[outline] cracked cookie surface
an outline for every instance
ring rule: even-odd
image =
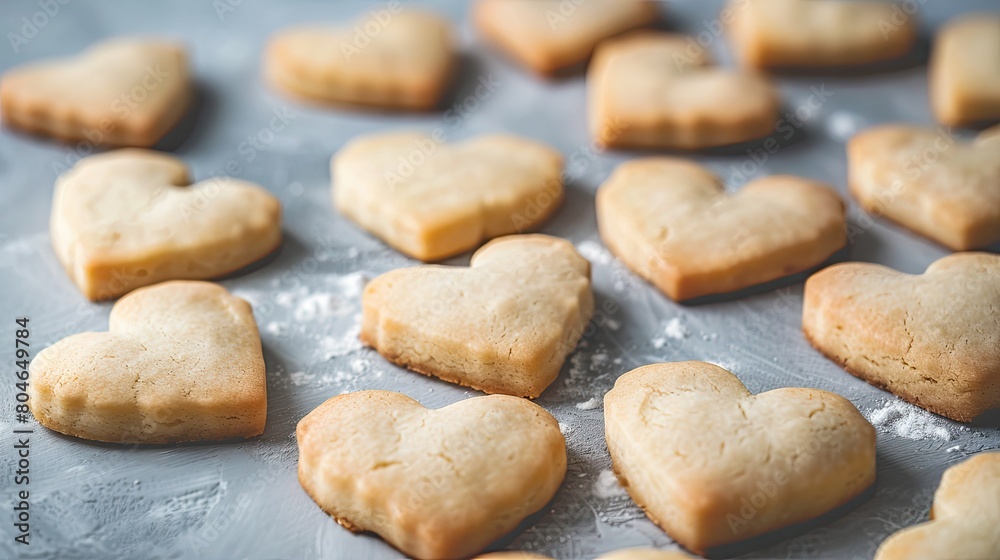
[[[818,517],[858,496],[875,481],[875,430],[846,398],[818,389],[784,388],[753,395],[731,372],[705,362],[678,362],[646,365],[622,375],[604,398],[606,439],[616,474],[634,501],[677,542],[697,553]]]
[[[609,249],[634,272],[654,285],[673,300],[684,300],[706,295],[730,292],[806,270],[825,261],[846,244],[844,206],[833,189],[807,179],[791,176],[772,176],[754,180],[734,194],[726,193],[719,179],[706,168],[692,161],[669,158],[645,158],[621,164],[598,190],[596,198],[598,227],[602,239]]]
[[[935,494],[931,511],[931,520],[896,532],[880,545],[873,560],[947,560],[960,558],[964,560],[992,560],[1000,557],[1000,485],[1000,452],[981,452],[946,470]]]
[[[528,400],[500,395],[471,398],[433,411],[401,393],[386,391],[360,391],[331,398],[301,419],[296,430],[299,449],[298,478],[304,489],[322,509],[351,531],[372,531],[409,556],[422,559],[468,558],[516,527],[526,517],[542,508],[554,495],[566,474],[566,443],[553,416]]]
[[[72,436],[105,442],[152,444],[251,437],[263,433],[267,407],[265,370],[259,334],[250,305],[215,283],[176,281],[140,289],[117,302],[111,310],[109,331],[80,333],[61,340],[37,354],[30,367],[29,404],[36,419],[47,428]]]
[[[931,264],[922,275],[907,275],[880,265],[864,263],[844,263],[830,267],[810,277],[805,285],[802,323],[805,336],[814,347],[851,373],[916,405],[954,420],[967,422],[989,409],[1000,408],[1000,256],[986,253],[960,253],[945,257]]]
[[[360,339],[391,361],[415,371],[491,393],[498,393],[535,398],[555,380],[567,355],[574,349],[593,312],[594,301],[590,280],[590,265],[568,241],[543,235],[520,235],[495,239],[475,253],[468,268],[430,265],[391,271],[372,280],[364,289]]]

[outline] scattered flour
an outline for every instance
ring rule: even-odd
[[[619,330],[621,326],[620,322],[616,320],[608,318],[605,322],[605,326],[607,326],[610,330],[615,331]]]
[[[953,453],[961,450],[963,446],[959,445],[954,446],[950,447],[946,450],[946,452],[951,453]]]
[[[569,434],[572,430],[572,427],[567,424],[560,422],[558,424],[561,433],[565,436]]]
[[[936,439],[944,441],[951,441],[955,435],[946,427],[945,421],[922,409],[899,400],[885,401],[881,407],[864,413],[866,417],[878,430],[908,439],[917,440]]]
[[[332,336],[328,335],[323,337],[319,340],[319,348],[322,354],[322,358],[326,360],[347,355],[360,350],[363,347],[359,338],[360,328],[360,315],[355,316],[355,324],[339,336]]]
[[[288,330],[288,324],[283,322],[273,321],[268,323],[265,327],[266,332],[276,336],[280,336],[286,334]]]
[[[293,386],[300,386],[311,383],[317,376],[314,374],[309,374],[303,371],[299,371],[290,373],[288,377]]]
[[[613,257],[607,249],[597,241],[589,240],[578,243],[577,248],[578,252],[591,263],[605,265],[609,264],[613,261]]]
[[[367,280],[367,275],[363,272],[355,272],[342,276],[336,277],[332,284],[332,290],[320,292],[302,294],[301,298],[295,306],[293,316],[297,322],[306,322],[336,316],[346,315],[355,306]],[[291,302],[289,292],[280,293],[281,301],[277,296],[275,301],[284,306],[290,306]]]
[[[666,324],[663,330],[663,335],[655,338],[652,341],[654,348],[660,349],[666,344],[668,339],[677,340],[682,340],[688,336],[689,332],[682,323],[680,317],[674,317]]]
[[[591,410],[596,409],[601,407],[602,405],[601,399],[597,397],[594,397],[586,401],[582,402],[576,404],[576,408],[582,410]]]
[[[833,139],[841,141],[846,141],[856,134],[859,129],[864,128],[865,124],[864,120],[859,116],[853,113],[842,110],[837,110],[832,113],[827,120],[827,132]]]
[[[627,496],[626,490],[621,486],[614,473],[610,469],[605,469],[600,472],[594,485],[593,490],[593,494],[600,499],[613,499],[622,498]]]

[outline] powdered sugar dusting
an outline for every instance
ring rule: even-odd
[[[593,410],[601,407],[602,405],[601,399],[594,397],[586,401],[582,402],[576,404],[576,408],[582,410]]]
[[[683,340],[689,335],[689,331],[682,323],[680,317],[674,317],[667,322],[662,331],[662,335],[655,338],[652,341],[653,346],[658,349],[663,347],[669,340]]]
[[[607,265],[613,261],[613,257],[607,249],[597,241],[589,240],[578,243],[576,248],[579,253],[590,262],[596,264]]]
[[[600,472],[593,487],[593,493],[595,497],[606,500],[627,497],[627,492],[620,484],[614,473],[609,469],[605,469]]]
[[[950,441],[955,437],[947,426],[946,421],[918,407],[899,400],[889,400],[877,409],[863,412],[866,417],[879,431],[914,440],[923,440],[934,439],[944,441]]]

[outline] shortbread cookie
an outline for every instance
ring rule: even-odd
[[[846,244],[844,206],[833,190],[819,183],[795,176],[772,176],[752,181],[735,194],[726,194],[718,178],[697,163],[672,158],[646,158],[623,163],[599,189],[596,197],[598,225],[602,239],[611,251],[638,275],[654,284],[671,299],[680,300],[733,291],[809,269],[824,262]]]
[[[561,174],[563,160],[560,153],[546,145],[512,136],[492,135],[447,145],[438,137],[415,133],[391,133],[366,136],[354,140],[335,155],[331,162],[334,204],[339,211],[401,252],[423,261],[434,261],[473,249],[488,239],[531,230],[551,215],[564,198]]]
[[[1000,120],[1000,13],[971,13],[960,17],[945,25],[936,37],[929,65],[929,94],[933,111],[938,121],[944,124],[956,126],[984,121]]]
[[[851,373],[916,405],[954,420],[967,422],[989,409],[1000,407],[1000,256],[986,253],[960,253],[943,258],[930,265],[923,275],[906,275],[880,265],[864,263],[845,263],[828,268],[810,277],[805,286],[802,323],[805,336],[814,347]]]
[[[750,141],[770,134],[775,128],[779,103],[777,92],[765,78],[751,73],[732,71],[712,66],[709,54],[703,48],[692,53],[689,41],[684,36],[644,31],[639,31],[618,39],[609,40],[599,46],[588,71],[587,80],[590,128],[595,141],[609,147],[698,149]]]
[[[1000,128],[983,133],[976,142],[970,143],[954,138],[945,131],[906,125],[887,125],[865,131],[853,137],[848,144],[849,184],[852,193],[869,213],[889,218],[920,234],[956,250],[966,250],[985,247],[1000,240]]]
[[[364,391],[334,396],[307,415],[296,426],[299,450],[298,479],[305,490],[323,510],[350,531],[372,531],[407,555],[419,559],[453,559],[470,557],[515,528],[524,518],[542,508],[552,498],[566,474],[566,444],[555,419],[542,408],[524,399],[496,395],[469,399],[432,411],[403,394],[386,391]]]
[[[191,103],[193,91],[184,49],[177,44],[154,40],[135,39],[112,39],[98,44],[73,57],[26,64],[7,71],[0,80],[0,103],[3,119],[8,125],[71,142],[80,141],[92,145],[150,147],[162,138],[184,115]]]
[[[562,0],[480,0],[474,5],[473,20],[480,33],[527,67],[541,74],[550,74],[586,61],[596,46],[603,40],[628,30],[651,23],[658,18],[656,3],[646,0],[592,0],[569,2]]]
[[[648,516],[680,544],[697,553],[815,518],[854,499],[875,481],[875,431],[855,407],[840,395],[814,389],[782,388],[753,396],[734,375],[715,365],[699,362],[676,362],[644,366],[622,375],[604,398],[606,437],[615,472],[634,501],[644,509]]]
[[[646,548],[632,548],[615,551],[605,554],[595,560],[692,560],[692,557],[682,552],[674,550],[670,550],[666,551]]]
[[[85,439],[119,443],[152,444],[251,437],[263,433],[267,407],[265,369],[259,335],[250,305],[215,283],[176,281],[140,289],[117,302],[111,310],[109,331],[75,334],[56,343],[39,353],[30,365],[29,406],[39,423],[55,431]]]
[[[418,372],[487,392],[535,398],[555,380],[567,355],[573,350],[593,312],[594,301],[590,283],[590,266],[567,241],[542,235],[525,235],[500,238],[487,244],[473,255],[469,268],[428,266],[393,270],[372,280],[364,290],[361,339],[389,360]]]
[[[731,0],[722,13],[722,22],[727,25],[735,56],[746,66],[758,68],[792,67],[807,68],[811,67],[822,68],[865,65],[898,58],[910,51],[917,40],[916,18],[902,11],[902,7],[881,1],[802,0]]]
[[[453,33],[449,22],[437,16],[407,9],[393,13],[386,10],[372,12],[349,26],[314,25],[302,26],[283,30],[271,38],[265,52],[265,74],[273,85],[289,93],[318,101],[414,110],[427,110],[438,106],[447,90],[456,62]]]
[[[127,149],[85,158],[57,180],[51,218],[51,237],[56,254],[71,277],[86,297],[97,300],[117,297],[139,287],[171,279],[204,279],[217,277],[249,265],[275,250],[281,242],[281,206],[277,199],[260,186],[230,177],[218,177],[190,185],[186,167],[179,159],[154,151]]]
[[[1000,452],[983,452],[947,469],[935,494],[930,516],[932,520],[897,532],[881,543],[874,560],[994,560],[1000,557]]]

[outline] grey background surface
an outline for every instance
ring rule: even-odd
[[[532,76],[475,39],[464,2],[440,1],[419,3],[453,18],[460,30],[464,64],[450,113],[398,114],[311,107],[276,94],[261,83],[259,61],[265,38],[280,27],[307,21],[344,21],[385,4],[361,2],[180,1],[171,3],[72,0],[16,49],[8,42],[42,7],[31,1],[0,3],[0,71],[25,62],[74,53],[98,40],[127,33],[172,36],[188,44],[201,102],[188,128],[162,145],[189,163],[195,180],[217,175],[231,161],[240,165],[239,177],[264,185],[280,198],[286,210],[282,251],[263,265],[221,283],[254,302],[268,369],[269,415],[265,435],[243,443],[145,448],[97,444],[65,437],[38,427],[32,438],[32,545],[13,544],[13,375],[0,382],[1,558],[395,558],[401,555],[373,536],[355,536],[338,526],[308,499],[295,478],[294,423],[324,400],[343,391],[373,388],[399,390],[434,408],[473,396],[474,392],[401,370],[353,342],[359,278],[414,264],[331,211],[328,157],[357,134],[401,128],[442,129],[451,140],[502,130],[549,142],[565,154],[571,177],[567,202],[541,231],[573,240],[593,262],[597,306],[609,311],[600,328],[581,343],[552,387],[538,401],[566,426],[570,469],[553,503],[497,546],[538,551],[560,559],[581,559],[626,546],[677,546],[619,491],[600,485],[600,474],[611,464],[603,440],[603,410],[576,406],[605,393],[621,373],[650,362],[692,359],[713,361],[733,370],[753,392],[788,386],[808,386],[839,392],[869,415],[892,397],[850,376],[811,349],[800,334],[801,282],[787,283],[756,294],[685,306],[673,303],[637,279],[601,249],[595,228],[594,191],[618,163],[644,154],[594,151],[585,129],[583,76],[546,81]],[[0,132],[0,302],[11,362],[15,316],[30,316],[32,353],[73,332],[106,329],[110,304],[87,303],[67,278],[51,251],[47,230],[53,183],[61,167],[79,157],[71,147],[5,129]],[[692,156],[718,172],[734,190],[753,177],[786,172],[825,181],[846,195],[844,142],[854,131],[883,122],[904,121],[930,125],[924,64],[917,63],[861,75],[777,77],[787,111],[807,115],[778,152],[759,162],[743,148]],[[871,497],[844,514],[767,546],[744,552],[745,558],[870,558],[879,542],[894,530],[924,519],[942,470],[979,450],[1000,447],[1000,429],[966,426],[908,411],[936,436],[911,439],[880,423],[877,484]],[[919,272],[949,251],[883,221],[869,219],[849,201],[853,240],[844,258],[882,263],[907,272]],[[730,65],[726,42],[711,31],[720,3],[689,1],[664,4],[668,28],[704,36],[722,64]],[[914,0],[925,39],[941,21],[964,10],[1000,8],[997,1]],[[264,134],[275,111],[294,116],[283,130]],[[321,304],[321,318],[295,312],[311,297]],[[687,333],[681,338],[665,337],[665,325],[675,317]],[[477,98],[474,90],[481,77],[498,83],[493,92]],[[270,138],[262,150],[248,151],[247,137]],[[809,108],[809,97],[819,91],[825,99]],[[467,255],[448,262],[467,265]]]

